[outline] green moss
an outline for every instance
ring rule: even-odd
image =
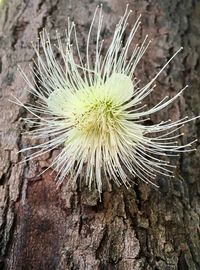
[[[120,260],[119,253],[118,255],[119,252],[116,246],[113,245],[111,249],[110,248],[109,256],[110,260],[115,264]]]

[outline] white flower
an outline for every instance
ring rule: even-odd
[[[56,47],[52,46],[48,33],[44,30],[40,36],[41,54],[38,47],[33,45],[37,56],[32,84],[23,70],[21,72],[31,91],[38,98],[37,105],[23,105],[35,118],[25,118],[26,123],[34,124],[37,128],[29,133],[34,138],[48,139],[43,143],[21,150],[21,153],[30,149],[38,150],[27,159],[35,158],[62,145],[62,150],[55,159],[52,165],[58,173],[59,184],[69,175],[74,182],[79,178],[85,180],[90,189],[94,186],[101,194],[103,181],[113,181],[119,185],[123,184],[128,187],[136,176],[147,183],[152,181],[158,173],[170,176],[173,165],[160,157],[164,155],[171,155],[190,150],[191,143],[181,146],[177,145],[177,139],[182,135],[179,131],[183,124],[194,119],[184,118],[175,122],[167,121],[148,126],[143,123],[146,118],[166,107],[181,95],[186,87],[171,99],[166,97],[152,108],[147,109],[143,103],[143,99],[149,95],[154,89],[155,80],[163,70],[182,48],[178,50],[151,81],[141,88],[138,87],[138,81],[134,77],[134,73],[139,61],[143,56],[150,43],[146,37],[140,46],[136,45],[130,56],[130,45],[140,24],[139,17],[131,30],[124,46],[122,46],[122,40],[130,13],[127,8],[124,15],[120,20],[116,27],[112,41],[105,55],[102,54],[103,41],[101,41],[100,36],[103,18],[102,13],[102,8],[97,8],[89,31],[86,48],[86,62],[82,57],[78,44],[75,24],[68,22],[68,28],[66,32],[66,44],[62,44],[60,36],[56,34],[57,43]],[[91,59],[89,46],[91,34],[96,16],[99,11],[98,28],[96,36],[96,46],[94,64]],[[56,59],[55,48],[63,60],[61,62]]]

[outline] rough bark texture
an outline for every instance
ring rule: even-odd
[[[83,50],[88,29],[93,13],[98,1],[88,0],[6,0],[0,6],[0,106],[1,110],[0,127],[0,263],[0,269],[17,270],[21,269],[60,270],[75,269],[98,270],[103,269],[134,270],[196,270],[200,269],[200,234],[199,229],[200,207],[200,152],[197,144],[197,152],[181,155],[179,159],[173,159],[178,166],[174,180],[158,176],[157,181],[161,188],[157,190],[140,182],[130,190],[114,187],[112,192],[104,191],[101,203],[97,194],[84,189],[80,192],[73,186],[67,189],[64,184],[58,191],[50,170],[39,178],[38,173],[50,163],[55,153],[47,155],[25,164],[19,162],[23,157],[16,152],[30,143],[21,133],[25,128],[19,119],[27,113],[17,106],[8,102],[12,94],[25,103],[33,99],[24,89],[25,84],[17,72],[17,64],[26,70],[35,54],[29,41],[35,41],[42,28],[46,27],[54,37],[55,29],[64,34],[68,15],[76,21]],[[140,1],[129,1],[133,12],[130,23],[142,12],[142,28],[137,39],[148,33],[153,40],[153,44],[140,65],[138,72],[143,81],[153,76],[160,67],[181,45],[185,51],[177,57],[163,73],[157,82],[157,87],[154,93],[147,101],[151,105],[167,94],[174,95],[185,85],[189,83],[190,87],[181,99],[177,100],[170,108],[153,117],[152,122],[163,120],[169,117],[176,119],[186,114],[190,116],[199,114],[200,96],[200,0],[142,0]],[[107,29],[104,33],[105,45],[109,43],[116,23],[124,11],[126,3],[121,0],[104,0],[104,24]],[[184,141],[200,136],[199,121],[186,125]]]

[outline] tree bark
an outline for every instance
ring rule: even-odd
[[[171,162],[178,165],[174,180],[158,175],[157,182],[161,188],[156,189],[139,181],[132,189],[118,188],[113,185],[113,191],[103,191],[102,202],[96,193],[84,188],[80,191],[76,186],[67,187],[63,184],[58,190],[54,181],[55,175],[49,170],[38,178],[38,173],[50,164],[55,155],[55,151],[36,160],[25,163],[18,163],[24,158],[16,152],[31,143],[21,134],[25,127],[21,120],[28,113],[10,101],[12,94],[24,103],[33,102],[33,98],[24,89],[25,83],[16,70],[18,64],[26,71],[35,55],[30,40],[36,41],[39,33],[45,26],[54,38],[56,28],[62,34],[66,28],[68,16],[76,22],[83,53],[88,30],[97,2],[92,0],[11,0],[5,1],[0,6],[0,106],[1,110],[0,129],[0,269],[18,270],[22,269],[53,270],[83,269],[90,270],[116,269],[121,270],[200,270],[200,233],[199,229],[200,209],[200,151],[184,154]],[[170,107],[151,119],[155,123],[168,118],[177,119],[185,115],[193,116],[199,114],[200,98],[200,45],[200,0],[165,0],[139,1],[130,1],[130,7],[133,11],[130,22],[134,22],[139,14],[142,13],[142,27],[136,38],[140,40],[148,33],[153,43],[138,68],[137,75],[144,82],[153,77],[162,65],[180,46],[184,46],[184,52],[176,57],[157,81],[157,88],[148,100],[151,105],[166,95],[174,96],[186,84],[191,85],[183,96]],[[125,9],[126,3],[121,0],[104,0],[103,4],[104,16],[104,32],[105,46],[110,43],[115,25]],[[200,135],[199,121],[188,124],[184,129],[185,135],[184,140],[189,141]]]

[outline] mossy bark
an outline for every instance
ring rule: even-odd
[[[3,2],[0,6],[0,106],[1,110],[0,127],[0,263],[0,269],[18,270],[22,269],[53,270],[82,269],[155,270],[200,270],[200,236],[199,232],[200,204],[200,152],[197,145],[197,151],[172,160],[177,166],[174,180],[159,176],[155,179],[161,188],[156,189],[139,181],[131,190],[114,186],[112,191],[103,191],[101,203],[97,194],[84,188],[80,192],[76,186],[56,188],[55,176],[50,169],[39,178],[38,173],[50,164],[56,153],[54,152],[27,163],[18,163],[24,158],[16,152],[30,143],[22,134],[25,127],[21,120],[27,113],[21,108],[9,102],[12,94],[25,103],[34,101],[25,89],[25,84],[17,71],[18,64],[26,71],[35,56],[30,40],[36,41],[41,30],[46,27],[54,39],[56,29],[63,34],[67,24],[68,15],[76,22],[82,52],[84,52],[88,28],[98,1],[84,0],[29,0],[12,0]],[[134,22],[139,14],[142,13],[142,27],[135,40],[140,40],[148,33],[153,41],[151,47],[138,67],[137,75],[144,83],[156,73],[164,62],[182,45],[185,49],[169,66],[157,80],[157,87],[147,102],[152,105],[166,95],[174,96],[185,84],[191,85],[183,96],[167,109],[152,117],[151,121],[155,123],[168,118],[177,119],[185,115],[193,116],[199,114],[200,98],[200,2],[196,0],[157,0],[128,1],[133,12],[129,23]],[[121,0],[104,0],[103,4],[104,8],[104,28],[102,34],[105,40],[105,46],[110,42],[116,23],[125,10],[125,3]],[[184,129],[185,135],[183,140],[188,141],[200,136],[199,121],[188,124]],[[95,44],[91,41],[91,52]]]

